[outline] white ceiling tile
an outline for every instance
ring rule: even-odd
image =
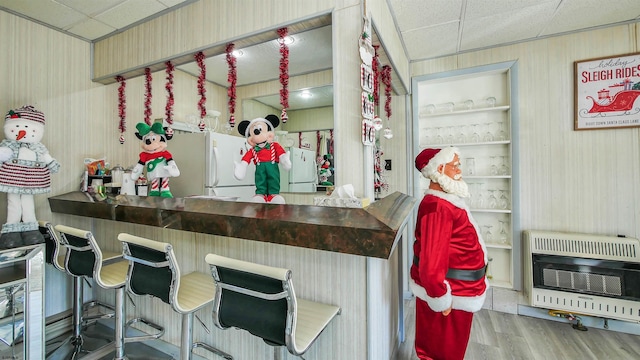
[[[539,19],[545,19],[553,15],[555,9],[553,3],[547,2],[534,6],[530,6],[523,9],[513,10],[479,18],[465,20],[463,27],[460,50],[465,51],[487,47],[497,44],[502,44],[516,42],[537,37],[545,25]]]
[[[51,0],[27,1],[5,0],[0,0],[0,6],[4,7],[17,13],[25,14],[31,18],[61,29],[66,29],[70,26],[84,19],[84,15],[66,6]]]
[[[402,34],[408,51],[408,55],[410,59],[422,59],[440,56],[455,53],[457,49],[458,22],[453,22],[439,26],[426,28],[405,33]]]
[[[82,37],[87,39],[92,40],[105,36],[118,29],[112,27],[93,19],[86,19],[88,20],[79,23],[75,25],[68,29],[68,32]]]
[[[391,0],[391,1],[399,28],[402,32],[425,27],[437,26],[441,24],[459,20],[461,12],[462,0]]]
[[[128,0],[110,9],[94,18],[106,24],[119,29],[146,18],[167,8],[156,0]]]
[[[636,0],[616,0],[614,5],[610,4],[606,4],[599,0],[572,0],[570,1],[564,1],[554,17],[549,19],[548,26],[545,27],[543,35],[548,35],[572,31],[624,21],[637,19],[640,15],[640,1]]]
[[[530,7],[535,8],[541,6],[555,9],[561,0],[480,0],[467,0],[464,18],[465,21],[503,13],[508,13],[528,11]]]
[[[67,6],[76,10],[90,17],[93,17],[99,14],[108,9],[118,5],[122,3],[127,0],[56,0],[57,2]]]

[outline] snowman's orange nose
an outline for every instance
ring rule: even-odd
[[[20,130],[18,133],[16,140],[19,140],[26,136],[26,131],[24,130]]]

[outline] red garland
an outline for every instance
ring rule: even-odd
[[[147,125],[151,125],[151,102],[152,94],[151,90],[152,90],[151,86],[152,78],[150,68],[145,68],[145,102],[144,119]]]
[[[379,62],[379,58],[378,51],[379,45],[373,45],[374,50],[375,54],[372,61],[372,68],[374,76],[373,75],[374,84],[373,89],[374,105],[379,105],[379,91],[380,83]]]
[[[198,108],[200,112],[200,117],[201,119],[199,125],[198,125],[201,131],[204,130],[204,118],[207,114],[205,105],[206,103],[206,92],[205,83],[206,73],[206,69],[204,61],[205,56],[202,51],[195,54],[195,59],[199,68],[200,68],[200,73],[198,77],[197,85],[198,89],[198,94],[200,95],[200,99],[198,102]]]
[[[121,84],[118,89],[118,111],[120,120],[119,121],[119,129],[121,133],[120,139],[120,143],[123,144],[125,139],[124,138],[124,134],[126,130],[126,99],[125,94],[126,80],[121,76],[116,76],[116,81]]]
[[[165,110],[166,120],[169,125],[173,124],[173,107],[174,103],[173,84],[173,72],[175,68],[173,64],[169,60],[165,63],[166,65],[166,74],[167,74],[166,78],[167,82],[165,86],[166,90],[167,90],[168,96]]]
[[[289,58],[289,50],[287,45],[285,42],[288,32],[288,28],[281,28],[277,30],[279,36],[280,50],[281,57],[280,62],[280,75],[279,77],[282,88],[280,91],[280,102],[283,107],[281,116],[281,120],[283,123],[287,123],[288,117],[286,111],[289,105],[288,100],[289,93],[288,91],[289,73],[288,75]]]
[[[333,129],[330,129],[329,131],[330,135],[330,139],[328,153],[330,154],[334,154],[334,148],[333,150],[334,142],[334,138]]]
[[[392,113],[391,110],[391,67],[388,65],[384,65],[382,69],[382,74],[381,79],[385,86],[385,98],[386,96],[385,105],[385,111],[388,120],[390,118]]]
[[[234,43],[228,43],[226,47],[226,59],[228,66],[228,78],[229,86],[227,91],[228,95],[228,106],[230,115],[229,120],[229,124],[232,129],[235,125],[235,119],[234,112],[235,114],[236,94],[236,86],[237,78],[236,61],[237,61],[236,57],[232,54],[234,50]]]

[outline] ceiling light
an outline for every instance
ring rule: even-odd
[[[242,50],[233,50],[232,53],[233,56],[237,58],[240,57],[242,57],[244,54]]]
[[[299,96],[303,98],[309,98],[313,96],[313,94],[307,90],[305,90],[301,92]]]
[[[295,40],[294,39],[292,36],[287,36],[282,39],[278,38],[278,43],[282,43],[284,40],[284,44],[286,45],[290,45],[293,44]]]

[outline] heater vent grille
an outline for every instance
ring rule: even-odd
[[[639,239],[619,237],[602,236],[586,234],[554,232],[543,232],[537,231],[528,233],[532,253],[557,255],[599,259],[635,262],[640,262],[640,244]]]
[[[618,296],[622,295],[622,285],[619,277],[587,273],[575,272],[562,270],[548,269],[543,269],[543,284],[546,286],[571,290],[584,291],[606,295],[614,295]]]
[[[523,235],[524,245],[524,281],[525,289],[530,306],[568,311],[576,313],[636,322],[640,322],[640,301],[628,298],[626,280],[627,273],[623,264],[640,263],[640,240],[633,238],[547,231],[525,231]],[[615,264],[616,271],[606,271],[601,274],[597,271],[589,272],[589,266],[576,266],[572,268],[552,265],[543,267],[539,261],[534,269],[533,258],[537,255],[553,255],[559,257],[602,260],[601,265],[605,267]],[[542,278],[537,280],[540,286],[534,286],[534,271],[538,271]],[[569,261],[564,264],[573,263]]]

